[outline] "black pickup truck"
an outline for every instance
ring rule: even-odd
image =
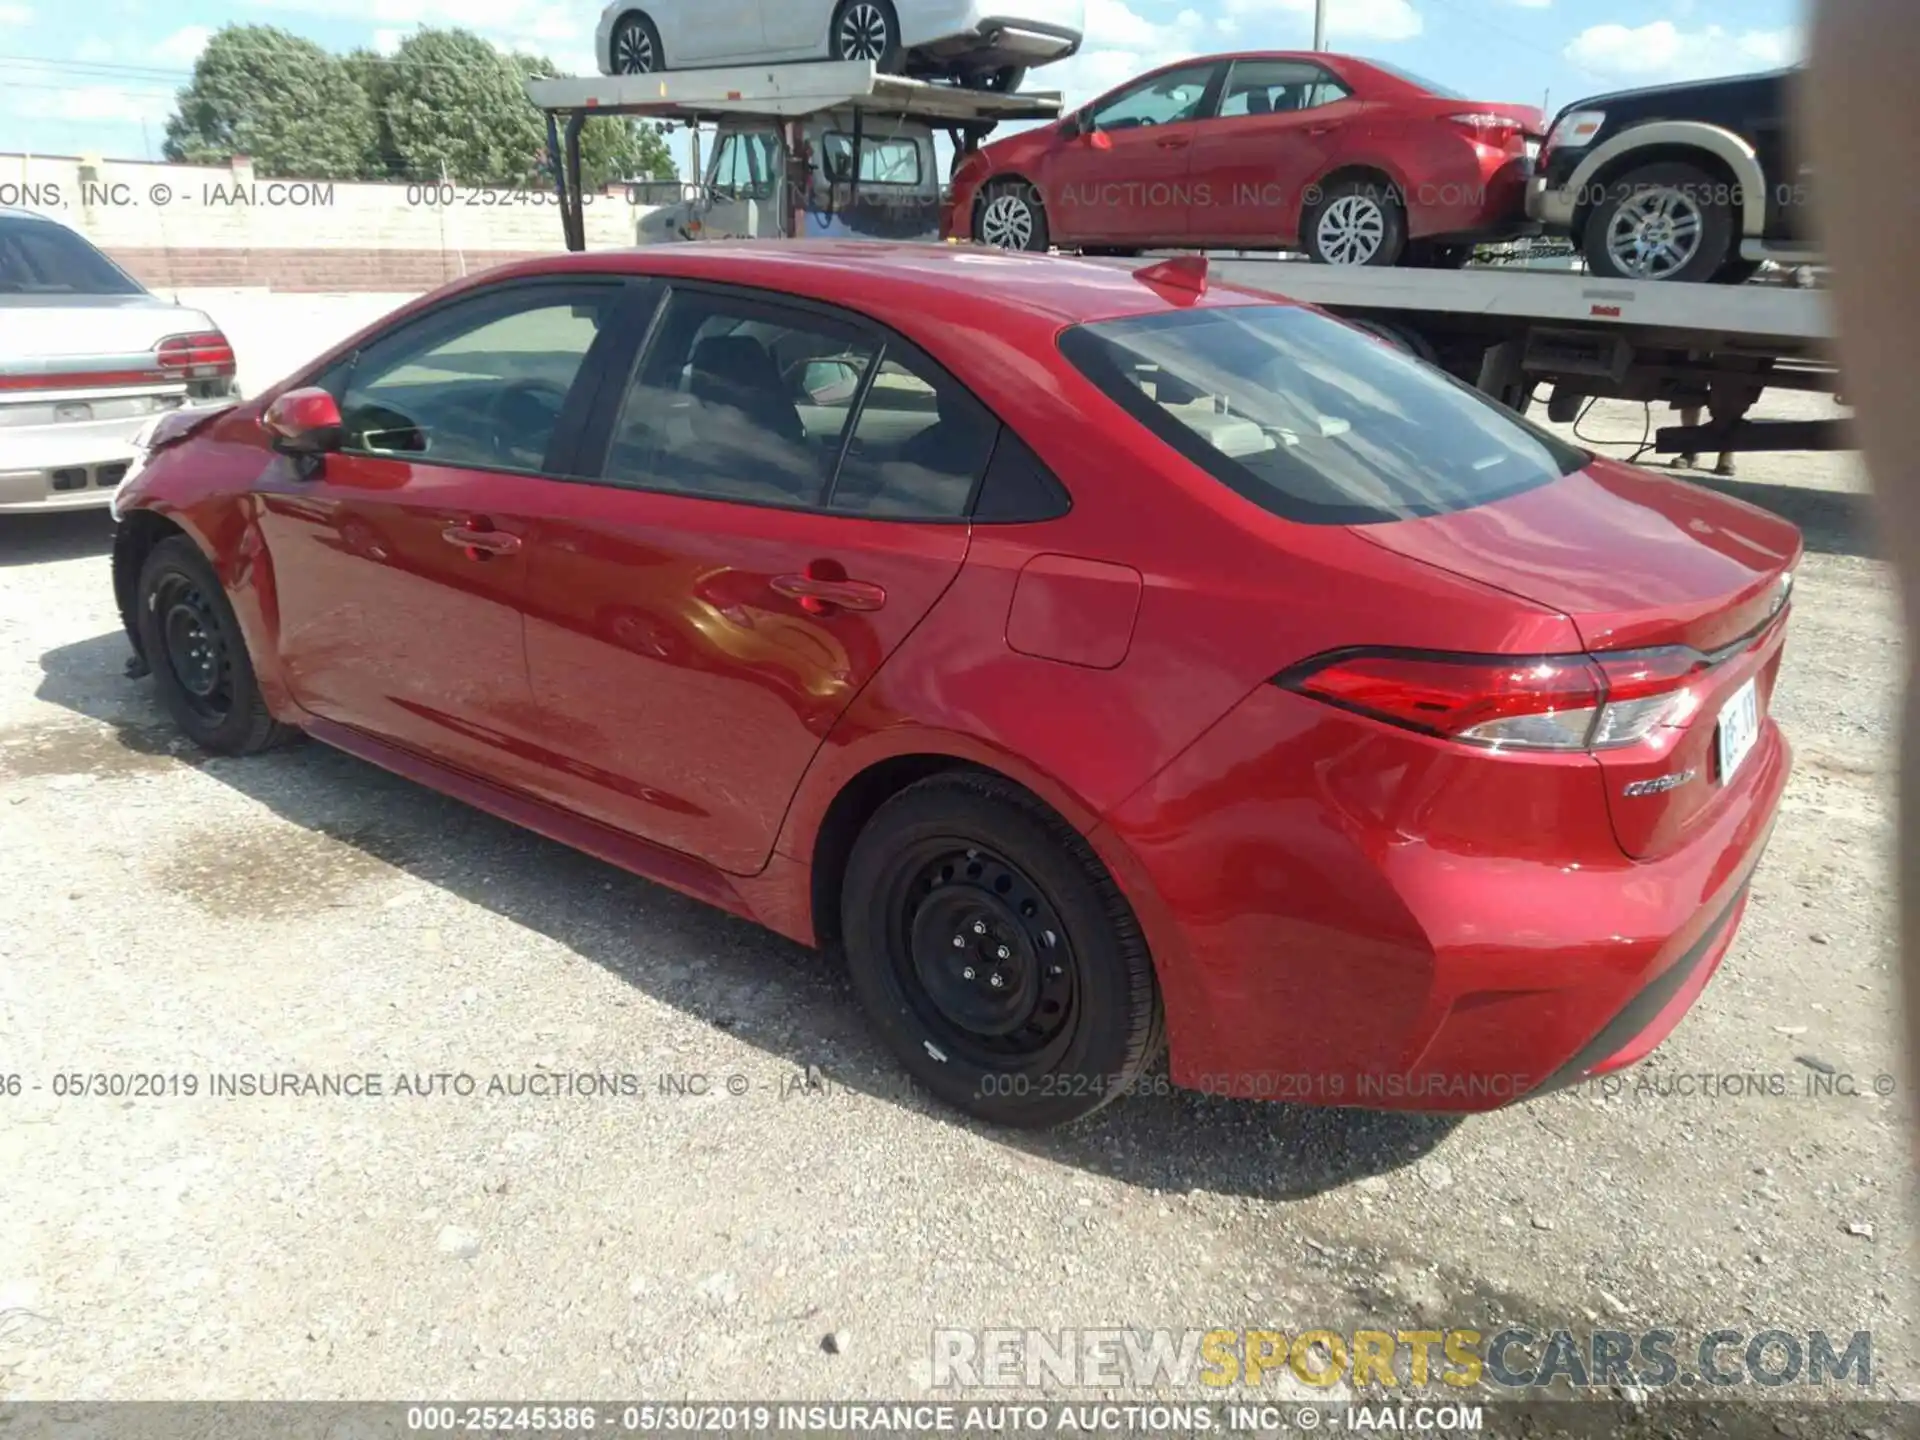
[[[1571,233],[1594,274],[1615,278],[1735,283],[1748,279],[1769,259],[1791,264],[1813,261],[1810,172],[1793,145],[1791,92],[1800,71],[1791,70],[1619,92],[1581,100],[1561,111],[1544,146],[1528,192],[1528,214],[1547,230]]]

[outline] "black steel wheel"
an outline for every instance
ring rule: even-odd
[[[162,702],[181,729],[202,748],[221,754],[248,754],[285,742],[297,732],[274,721],[261,694],[239,624],[214,571],[191,539],[175,535],[154,546],[141,571],[137,620],[143,650]]]
[[[904,1066],[946,1103],[997,1124],[1049,1127],[1087,1115],[1124,1093],[1158,1050],[1162,1025],[1150,959],[1131,909],[1083,839],[1031,795],[996,776],[964,772],[933,777],[896,795],[869,821],[850,857],[843,894],[842,927],[853,981],[869,1014]]]

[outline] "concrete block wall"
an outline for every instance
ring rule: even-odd
[[[270,180],[258,178],[244,156],[225,166],[188,166],[150,162],[0,153],[0,205],[39,211],[71,225],[153,289],[241,289],[328,293],[421,291],[482,268],[563,249],[559,210],[551,190],[522,192],[384,182]],[[629,203],[623,189],[589,194],[585,213],[588,249],[631,247],[644,209]]]

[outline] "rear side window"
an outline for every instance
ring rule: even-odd
[[[1470,388],[1337,320],[1313,311],[1279,304],[1181,311],[1074,327],[1059,340],[1066,358],[1160,438],[1241,495],[1288,519],[1310,523],[1367,524],[1454,512],[1530,489],[1582,468],[1589,458]]]
[[[938,519],[965,516],[977,482],[993,453],[998,424],[979,402],[955,382],[920,367],[890,348],[870,381],[827,504],[834,511],[899,518]]]
[[[0,216],[0,294],[123,295],[144,293],[142,287],[80,236],[58,224],[42,220]]]

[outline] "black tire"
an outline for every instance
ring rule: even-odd
[[[1580,242],[1591,273],[1607,278],[1683,283],[1711,281],[1735,255],[1738,224],[1730,184],[1698,166],[1678,161],[1645,165],[1609,183],[1599,204],[1589,213]],[[1640,259],[1628,259],[1627,246],[1635,245]]]
[[[1435,365],[1439,363],[1438,355],[1433,345],[1419,332],[1408,327],[1385,322],[1361,319],[1351,322],[1358,328],[1373,334],[1407,355]]]
[[[1408,248],[1405,209],[1391,185],[1372,180],[1357,179],[1337,183],[1324,189],[1307,208],[1301,223],[1301,245],[1315,263],[1348,265],[1393,266],[1399,263]]]
[[[666,59],[657,28],[648,16],[638,10],[622,15],[615,25],[609,39],[609,58],[611,73],[618,75],[655,73],[667,69]]]
[[[1727,261],[1713,277],[1713,283],[1734,285],[1745,284],[1759,274],[1764,265],[1764,261],[1751,261],[1736,257]]]
[[[875,1027],[909,1073],[942,1101],[975,1117],[1012,1128],[1047,1128],[1085,1117],[1125,1093],[1165,1043],[1160,1003],[1148,950],[1130,906],[1083,838],[1030,794],[997,776],[964,771],[931,777],[893,796],[868,822],[850,856],[842,892],[842,929],[852,983]]]
[[[1465,268],[1473,259],[1474,247],[1470,244],[1447,244],[1432,242],[1411,242],[1407,248],[1403,263],[1409,267],[1442,270],[1459,270]]]
[[[1028,67],[1015,65],[994,70],[970,72],[961,79],[964,88],[1002,93],[1015,93],[1024,82],[1028,73]]]
[[[881,73],[898,73],[904,58],[897,15],[888,0],[842,0],[833,15],[829,36],[829,57],[835,60],[871,60]]]
[[[138,583],[136,619],[142,644],[161,701],[180,728],[201,748],[222,755],[252,754],[291,741],[299,732],[275,722],[264,703],[241,629],[216,574],[193,540],[175,535],[158,543],[147,556]]]
[[[989,184],[975,203],[973,219],[973,238],[978,242],[1008,249],[1045,253],[1051,242],[1045,207],[1036,189],[1024,180],[1006,178]]]

